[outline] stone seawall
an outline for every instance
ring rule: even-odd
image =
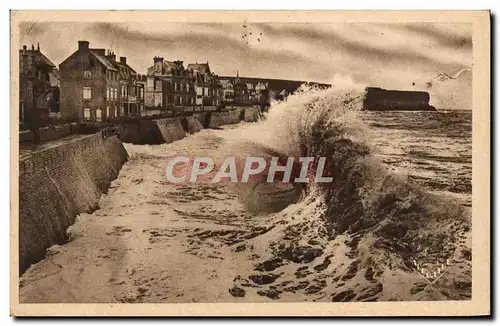
[[[185,137],[185,132],[181,122],[181,119],[177,118],[167,118],[163,119],[154,120],[163,140],[164,143],[170,143],[174,141],[179,140]],[[186,127],[187,130],[187,124]]]
[[[186,120],[187,129],[184,130],[189,133],[194,133],[198,132],[203,129],[203,126],[199,119],[193,116],[187,116],[189,117],[181,118]]]
[[[259,113],[259,108],[253,107],[238,107],[228,111],[218,112],[211,112],[209,127],[214,128],[219,127],[225,125],[236,124],[241,121],[250,122],[254,122],[258,121]]]
[[[243,120],[246,122],[257,122],[259,119],[259,108],[251,107],[249,108],[247,108],[243,109]]]
[[[225,125],[236,124],[240,122],[242,120],[240,116],[241,112],[241,109],[237,108],[238,109],[233,109],[229,111],[217,112],[212,112],[211,114],[209,128],[216,128]]]
[[[217,112],[197,112],[190,116],[149,120],[141,120],[119,123],[120,135],[120,139],[124,142],[138,144],[148,144],[152,145],[156,144],[169,143],[184,138],[187,133],[195,133],[204,128],[217,128],[224,125],[236,124],[241,121],[252,122],[258,121],[259,113],[259,109],[252,107],[239,107],[227,111]]]
[[[39,129],[39,136],[41,142],[45,142],[58,139],[72,134],[77,134],[83,131],[83,129],[80,124],[76,123],[68,123],[70,124],[65,124],[43,127]],[[19,140],[21,143],[26,142],[33,142],[34,138],[33,132],[28,130],[24,130],[19,132]]]
[[[102,193],[107,191],[112,180],[116,178],[122,166],[127,161],[127,154],[120,139],[115,135],[103,131],[95,134],[89,135],[61,145],[35,152],[19,161],[19,264],[20,272],[24,271],[32,264],[42,259],[45,255],[45,250],[55,244],[64,244],[67,240],[66,229],[75,222],[75,218],[79,213],[94,211],[97,207],[99,198]]]
[[[194,113],[193,116],[196,120],[198,120],[203,128],[209,128],[211,117],[211,112],[200,112],[198,113]]]

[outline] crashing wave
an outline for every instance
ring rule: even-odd
[[[260,294],[275,299],[298,293],[329,301],[426,300],[469,299],[471,295],[470,211],[451,199],[432,194],[422,187],[409,183],[404,175],[391,172],[373,155],[366,128],[357,116],[362,103],[364,86],[348,83],[325,90],[303,88],[283,102],[275,103],[270,109],[266,120],[242,130],[236,130],[226,134],[228,142],[232,142],[231,150],[242,155],[327,157],[326,171],[333,179],[333,183],[319,183],[309,182],[306,186],[289,184],[284,189],[276,184],[255,183],[237,186],[241,197],[256,214],[275,212],[271,221],[275,227],[271,238],[256,238],[251,241],[269,241],[269,246],[261,253],[262,259],[255,267],[256,271],[267,273],[282,280],[263,287]],[[243,287],[251,283],[240,275],[236,283]],[[291,275],[289,271],[296,268],[295,274]]]

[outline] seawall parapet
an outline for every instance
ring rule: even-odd
[[[19,266],[20,272],[24,271],[32,264],[44,258],[46,249],[55,244],[64,244],[67,240],[66,229],[73,224],[77,215],[81,213],[94,211],[97,207],[100,196],[107,191],[112,180],[116,178],[122,166],[127,160],[128,156],[122,143],[116,135],[110,134],[105,129],[94,134],[84,135],[80,138],[56,146],[33,152],[20,159],[19,164]]]

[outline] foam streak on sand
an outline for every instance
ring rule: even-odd
[[[101,199],[100,209],[91,215],[82,215],[70,231],[73,241],[61,247],[52,248],[47,259],[33,266],[22,276],[20,293],[22,302],[228,302],[303,301],[457,300],[471,299],[470,211],[455,201],[436,195],[408,182],[404,175],[392,173],[374,156],[366,138],[366,129],[357,116],[363,92],[354,85],[327,90],[306,90],[288,98],[288,102],[274,104],[264,122],[199,133],[168,145],[146,146],[126,145],[130,157],[108,194]],[[223,157],[230,155],[241,158],[248,156],[298,156],[328,157],[325,168],[333,178],[332,184],[277,184],[259,183],[227,185],[206,183],[177,185],[167,184],[163,174],[166,158],[174,155]],[[427,270],[450,263],[446,273],[431,284],[416,271],[414,261]]]

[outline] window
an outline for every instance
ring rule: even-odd
[[[174,83],[174,90],[177,91],[177,83]]]
[[[84,108],[84,121],[90,121],[91,119],[90,108]]]
[[[91,87],[83,87],[83,99],[86,100],[90,100],[91,98]]]
[[[111,107],[107,106],[106,111],[106,117],[109,118],[110,116],[110,108]]]
[[[84,70],[83,72],[84,78],[91,78],[91,71],[89,70]]]
[[[101,122],[102,120],[102,110],[100,109],[96,109],[96,121]]]
[[[141,99],[144,98],[144,89],[142,88],[140,88],[140,97]]]
[[[107,87],[107,99],[111,99],[112,97],[111,91],[110,87]]]
[[[186,84],[186,91],[189,92],[190,91],[189,86],[189,84]]]

